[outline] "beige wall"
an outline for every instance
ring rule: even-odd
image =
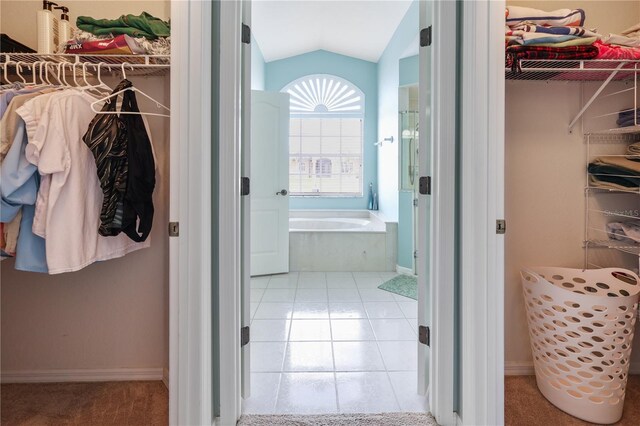
[[[87,0],[83,1],[73,0],[61,0],[53,2],[67,6],[70,10],[70,21],[74,26],[77,16],[90,16],[96,18],[105,18],[114,19],[123,14],[140,14],[143,10],[163,20],[168,20],[170,16],[170,0],[150,0],[145,1],[133,0],[124,1],[120,0]],[[36,50],[37,44],[36,12],[42,9],[42,0],[0,0],[0,32],[7,34],[12,38]],[[53,11],[59,19],[60,11]]]
[[[1,368],[3,373],[59,369],[71,369],[168,368],[168,241],[166,226],[168,221],[169,161],[169,119],[148,116],[152,139],[157,158],[157,182],[154,194],[155,214],[150,248],[132,253],[123,258],[92,265],[78,272],[52,276],[20,272],[13,269],[13,260],[6,260],[0,264],[1,326]],[[114,17],[126,12],[139,13],[142,9],[164,18],[168,17],[168,2],[90,2],[66,1],[77,14]],[[25,44],[35,39],[35,31],[30,24],[35,22],[35,2],[3,2],[1,11],[3,30]],[[164,104],[169,106],[169,75],[160,77],[142,77],[128,76],[138,88],[147,92]],[[155,109],[148,102],[138,97],[142,111]],[[28,12],[18,13],[18,4],[27,4]],[[117,80],[110,79],[110,85],[114,86]],[[69,226],[73,226],[73,218],[69,218]]]

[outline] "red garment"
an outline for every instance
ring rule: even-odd
[[[640,47],[630,47],[608,44],[603,43],[598,40],[594,44],[598,49],[598,54],[596,59],[619,59],[640,60]]]
[[[592,45],[584,45],[564,47],[533,46],[513,45],[506,48],[506,67],[511,68],[512,72],[520,72],[520,60],[570,60],[593,59],[598,55],[598,48]]]

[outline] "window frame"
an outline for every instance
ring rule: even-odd
[[[291,197],[330,198],[362,198],[364,194],[364,143],[365,121],[365,95],[363,91],[351,82],[341,77],[329,74],[311,74],[299,78],[287,84],[281,91],[290,95],[290,118],[303,120],[308,119],[358,119],[360,124],[358,153],[346,154],[340,152],[336,154],[304,152],[300,150],[297,154],[292,154],[289,146],[289,193]],[[291,177],[296,175],[291,173],[291,162],[294,158],[298,160],[297,169],[298,175],[311,174],[322,180],[323,176],[322,168],[318,174],[317,161],[338,158],[341,163],[331,171],[329,175],[340,176],[353,176],[353,173],[343,173],[344,165],[341,160],[348,158],[358,158],[360,163],[358,176],[359,184],[358,192],[296,192],[291,184]],[[307,167],[304,173],[300,170],[300,164],[309,158],[314,159]],[[341,145],[343,137],[356,137],[339,135]],[[355,169],[354,165],[350,166]]]

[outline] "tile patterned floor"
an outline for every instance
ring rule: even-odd
[[[409,411],[428,412],[427,399],[417,394],[417,304],[414,300],[378,289],[379,284],[394,277],[396,273],[356,272],[301,272],[253,278],[251,282],[251,368],[252,396],[244,401],[243,413],[248,414],[277,414],[284,413],[309,414],[362,412],[367,413]]]

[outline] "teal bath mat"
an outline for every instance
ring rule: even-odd
[[[392,279],[381,284],[378,288],[393,293],[417,300],[418,299],[417,286],[417,281],[416,277],[412,276],[404,275],[398,275]]]

